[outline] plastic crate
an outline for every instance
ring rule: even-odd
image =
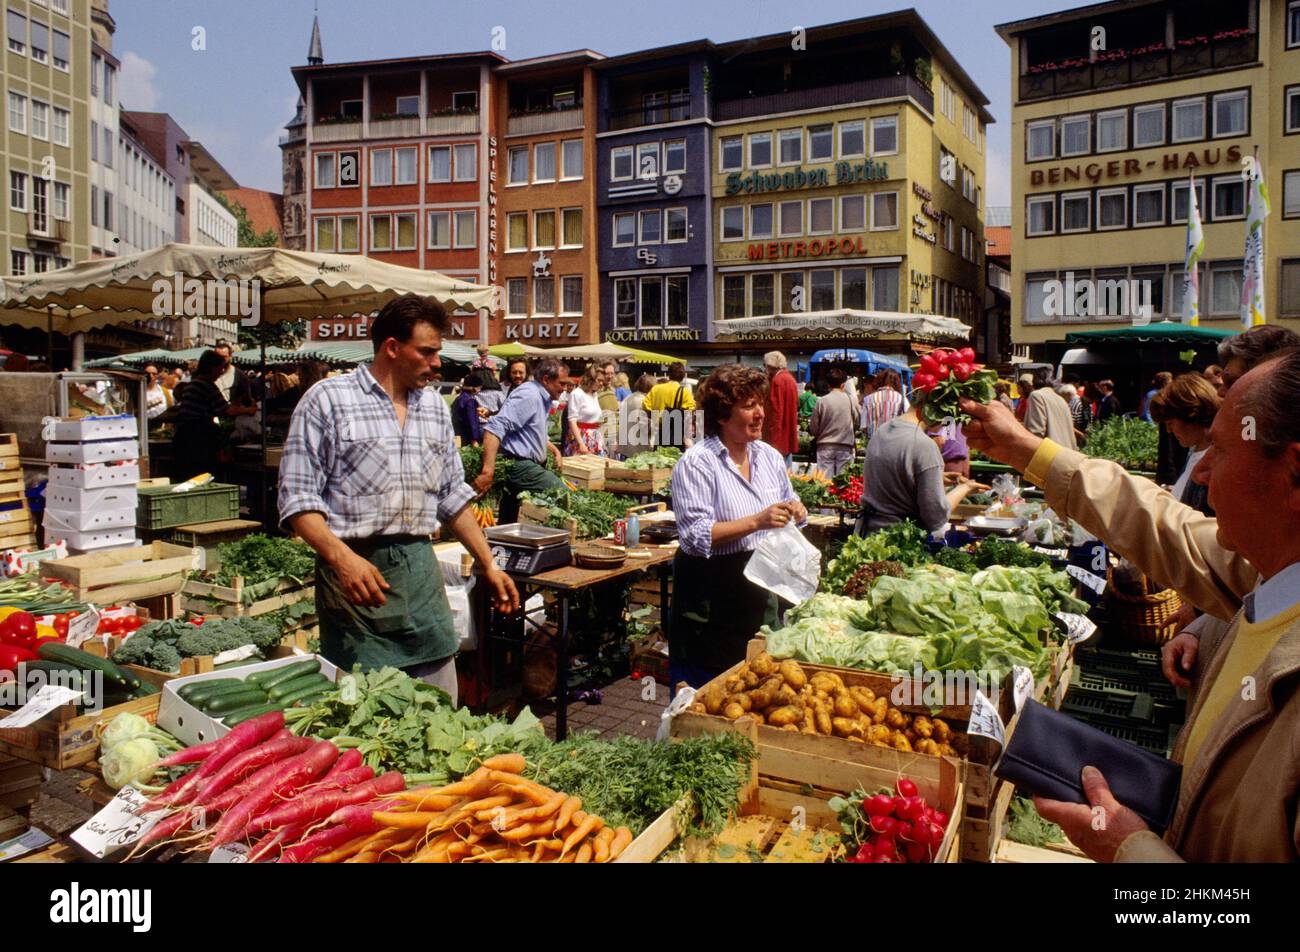
[[[139,528],[153,530],[202,523],[237,519],[239,515],[239,486],[229,484],[209,483],[186,492],[175,492],[172,487],[140,488],[136,523]]]
[[[1179,731],[1177,727],[1166,728],[1157,725],[1149,727],[1140,727],[1132,725],[1122,727],[1112,724],[1087,722],[1106,733],[1163,757],[1168,757],[1172,751],[1178,736]]]
[[[1089,675],[1137,678],[1144,680],[1154,680],[1162,677],[1160,655],[1157,651],[1145,650],[1123,651],[1104,649],[1093,649],[1079,648],[1075,654],[1076,665]]]
[[[1104,722],[1124,726],[1134,724],[1141,726],[1153,724],[1154,705],[1150,695],[1127,692],[1085,692],[1072,689],[1067,695],[1062,705],[1061,711],[1094,724]]]

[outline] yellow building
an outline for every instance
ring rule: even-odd
[[[1142,0],[1097,4],[996,27],[1012,50],[1013,338],[1017,345],[1062,341],[1067,333],[1141,320],[1182,319],[1189,188],[1193,175],[1206,240],[1200,275],[1200,309],[1202,326],[1239,327],[1246,210],[1244,163],[1259,155],[1273,206],[1265,228],[1267,317],[1270,322],[1300,324],[1300,87],[1300,3],[1295,0]],[[1084,282],[1096,293],[1089,302]]]

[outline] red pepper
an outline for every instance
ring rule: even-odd
[[[12,613],[0,623],[0,643],[31,650],[37,639],[35,618],[30,612],[20,611]]]

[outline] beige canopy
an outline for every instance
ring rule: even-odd
[[[374,311],[390,300],[407,292],[433,298],[449,308],[474,310],[492,307],[492,288],[452,278],[436,272],[400,266],[360,256],[303,252],[277,248],[224,248],[173,243],[138,254],[87,261],[66,269],[32,275],[9,276],[0,281],[0,323],[11,323],[68,334],[131,321],[185,317],[226,318],[250,325]]]
[[[563,360],[607,360],[622,361],[633,357],[632,349],[606,343],[598,344],[563,346],[552,348],[544,348],[527,345],[521,345],[524,356],[532,358],[551,358]]]

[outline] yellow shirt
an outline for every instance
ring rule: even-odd
[[[1193,763],[1202,745],[1214,726],[1224,715],[1232,703],[1263,703],[1260,693],[1266,688],[1263,684],[1255,684],[1253,700],[1245,701],[1242,696],[1244,689],[1243,680],[1254,674],[1285,632],[1300,620],[1300,603],[1262,623],[1254,624],[1246,622],[1243,617],[1219,675],[1209,689],[1209,693],[1192,726],[1183,758],[1184,769]]]
[[[653,412],[673,408],[676,401],[679,386],[682,390],[681,408],[690,411],[696,410],[693,394],[690,387],[673,381],[656,384],[647,395],[644,402],[644,409]]]

